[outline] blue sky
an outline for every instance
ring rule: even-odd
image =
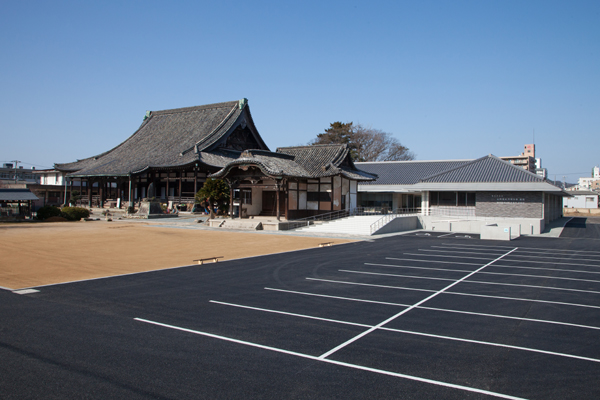
[[[160,110],[248,98],[256,126],[270,148],[305,144],[335,121],[353,121],[391,133],[422,160],[477,158],[491,153],[498,156],[519,155],[535,135],[536,151],[552,178],[575,182],[578,176],[589,176],[592,166],[600,164],[600,1],[313,1],[297,2],[233,0],[228,2],[180,1],[73,2],[57,1],[3,1],[0,16],[0,162],[16,160],[42,167],[99,154],[122,142],[138,128],[147,110]]]

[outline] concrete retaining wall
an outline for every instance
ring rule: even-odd
[[[504,240],[509,241],[518,237],[520,235],[514,231],[516,227],[508,225],[489,224],[481,226],[480,237],[483,240]]]
[[[480,233],[482,226],[493,224],[504,227],[510,226],[514,234],[524,235],[539,234],[545,229],[545,224],[543,219],[529,218],[489,218],[473,220],[463,219],[455,219],[432,216],[419,216],[423,229],[427,230],[447,232],[476,233]]]
[[[402,216],[394,219],[373,234],[382,234],[400,232],[412,230],[421,229],[421,224],[418,216]]]
[[[566,215],[579,215],[581,214],[593,216],[600,216],[600,209],[580,208],[563,208],[563,214]]]

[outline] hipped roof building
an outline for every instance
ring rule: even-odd
[[[353,164],[347,145],[304,146],[279,148],[272,153],[261,137],[255,125],[246,99],[235,101],[147,113],[140,127],[126,140],[112,149],[94,156],[69,163],[54,164],[56,169],[66,174],[71,180],[80,181],[90,205],[94,202],[102,204],[108,199],[118,197],[131,202],[147,197],[150,182],[156,189],[156,196],[165,201],[190,201],[206,179],[212,177],[226,179],[232,190],[243,189],[251,192],[246,195],[246,215],[267,214],[301,217],[340,209],[356,204],[356,185],[358,181],[373,180],[375,176],[357,169]],[[290,188],[293,192],[293,199],[287,199]]]

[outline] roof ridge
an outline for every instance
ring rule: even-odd
[[[545,182],[545,180],[536,174],[515,165],[496,156],[492,154],[484,156],[466,163],[432,175],[422,178],[419,182],[423,182],[430,179],[461,169],[482,161],[486,159],[493,159],[502,163],[514,169],[519,173],[523,173],[528,174],[538,180],[538,181]]]
[[[275,150],[277,151],[280,149],[291,149],[289,148],[298,149],[304,148],[325,147],[334,147],[345,146],[347,147],[348,145],[344,143],[333,143],[329,144],[321,144],[309,145],[293,146],[279,147]]]
[[[180,113],[192,111],[209,109],[216,108],[224,108],[239,104],[238,100],[234,101],[224,102],[203,105],[171,109],[151,111],[151,115],[159,115]]]
[[[457,169],[466,167],[486,158],[488,158],[491,154],[490,155],[481,157],[461,165],[436,173],[429,176],[424,177],[420,179],[420,183],[428,179],[457,170]]]
[[[382,164],[403,163],[439,163],[444,162],[442,163],[461,162],[470,162],[475,160],[473,159],[452,159],[448,160],[406,160],[384,161],[366,161],[360,162],[356,161],[355,164]]]

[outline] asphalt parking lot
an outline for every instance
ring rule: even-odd
[[[600,398],[600,267],[598,243],[592,239],[521,238],[510,242],[481,241],[474,237],[415,234],[183,268],[45,287],[24,295],[0,290],[0,398],[336,398],[477,399],[481,398],[594,399]]]

